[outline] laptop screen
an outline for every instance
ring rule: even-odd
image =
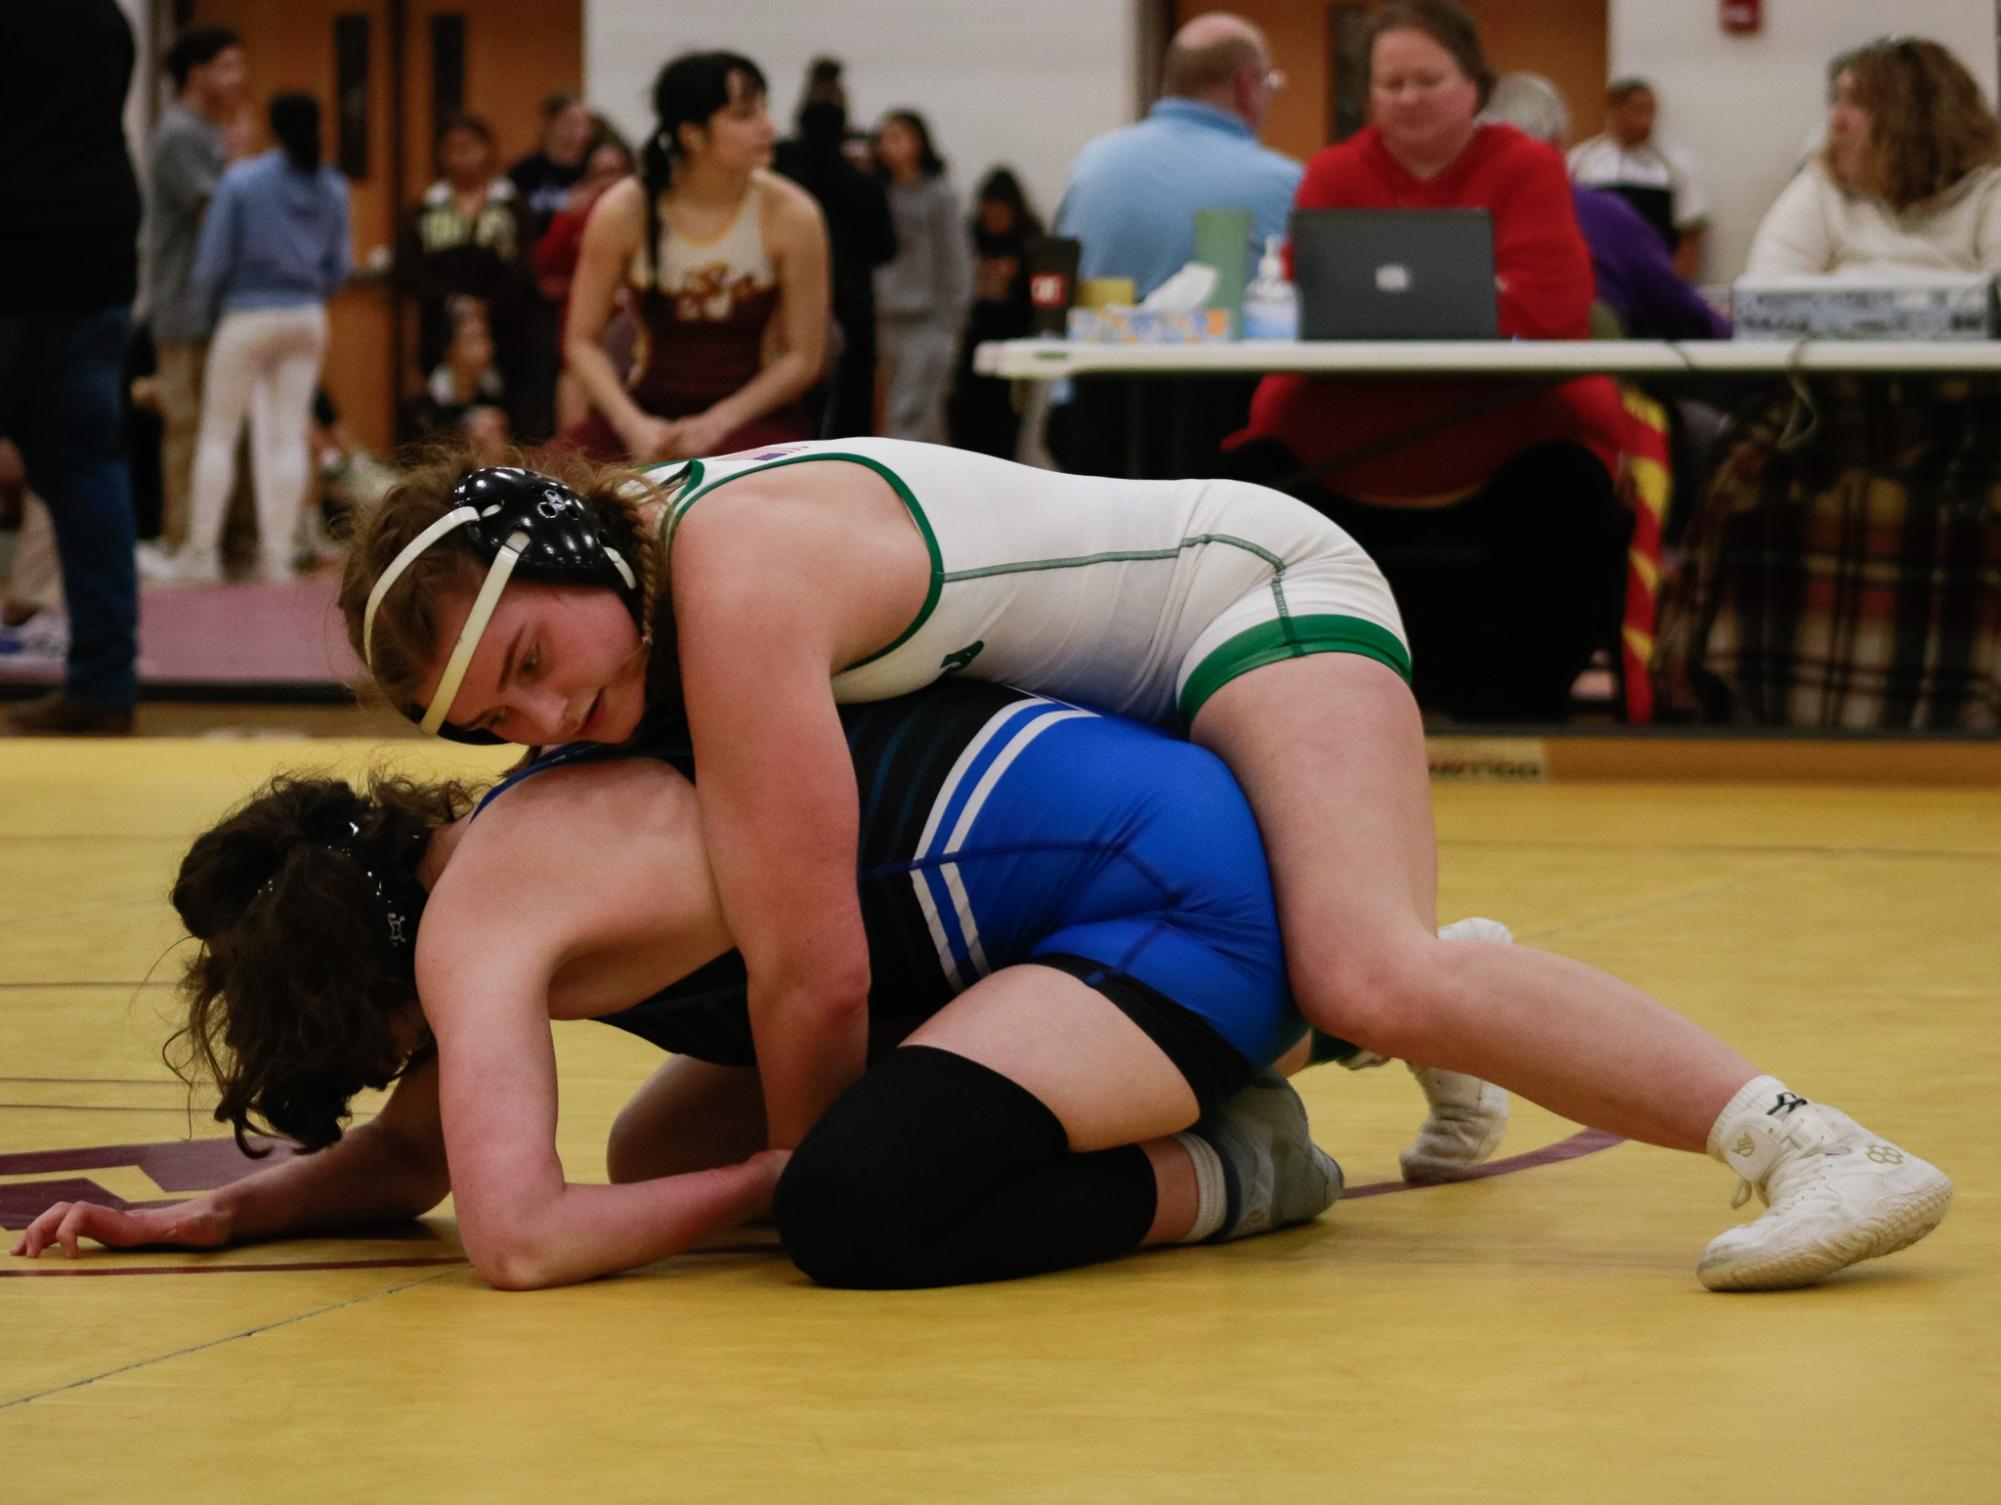
[[[1301,338],[1312,340],[1487,339],[1499,338],[1492,217],[1482,209],[1302,209],[1293,211],[1290,224],[1294,280],[1300,296]]]

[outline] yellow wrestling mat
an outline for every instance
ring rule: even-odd
[[[1956,1210],[1931,1241],[1807,1292],[1732,1297],[1705,1293],[1692,1272],[1705,1241],[1730,1222],[1731,1176],[1707,1160],[1576,1136],[1575,1127],[1518,1102],[1500,1176],[1415,1192],[1390,1184],[1422,1103],[1403,1072],[1319,1070],[1299,1079],[1318,1132],[1360,1192],[1311,1227],[1225,1247],[1165,1252],[1022,1283],[933,1292],[851,1293],[814,1289],[754,1230],[733,1245],[585,1287],[515,1296],[487,1290],[460,1260],[448,1205],[419,1228],[370,1239],[262,1245],[205,1257],[166,1252],[0,1261],[0,1493],[4,1501],[997,1500],[1502,1501],[1993,1501],[2001,1498],[2001,1216],[1995,1098],[2001,1075],[2001,789],[1556,783],[1440,785],[1444,917],[1490,913],[1519,936],[1616,971],[1723,1034],[1766,1068],[1937,1162],[1959,1182]],[[0,1209],[26,1207],[57,1181],[140,1201],[197,1189],[234,1170],[234,1152],[158,1061],[176,970],[167,885],[188,839],[271,770],[298,765],[358,767],[383,750],[408,769],[496,770],[504,759],[424,744],[160,741],[125,745],[1,744]],[[598,1178],[611,1117],[656,1059],[644,1044],[597,1025],[559,1025],[565,1161],[576,1178]]]

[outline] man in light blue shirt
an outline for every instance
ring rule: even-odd
[[[1142,299],[1194,257],[1194,214],[1208,208],[1241,208],[1251,212],[1250,267],[1269,236],[1284,236],[1302,165],[1257,144],[1275,92],[1284,79],[1272,66],[1266,40],[1255,26],[1234,15],[1212,12],[1184,24],[1168,46],[1161,98],[1144,120],[1094,140],[1080,153],[1059,210],[1057,233],[1082,242],[1079,278],[1131,277]]]
[[[1057,215],[1057,234],[1081,241],[1079,278],[1131,278],[1141,299],[1194,258],[1196,212],[1212,208],[1248,209],[1251,222],[1246,268],[1254,268],[1268,236],[1284,236],[1302,165],[1258,145],[1274,93],[1282,83],[1261,31],[1237,15],[1214,13],[1197,17],[1179,29],[1167,49],[1161,98],[1144,120],[1094,140],[1081,152]],[[1222,439],[1245,424],[1254,378],[1182,378],[1168,385],[1097,376],[1079,379],[1053,397],[1046,439],[1053,458],[1068,472],[1160,478],[1215,474]]]

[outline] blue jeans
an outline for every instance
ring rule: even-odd
[[[131,323],[129,309],[119,306],[92,310],[0,311],[0,435],[12,439],[22,453],[30,486],[47,503],[53,522],[71,630],[65,692],[78,701],[97,708],[128,709],[136,699],[137,594],[134,557],[136,527],[122,435],[122,369]]]

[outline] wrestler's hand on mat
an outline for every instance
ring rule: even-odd
[[[167,1246],[202,1249],[222,1247],[230,1239],[229,1217],[203,1198],[166,1207],[131,1211],[85,1202],[57,1202],[35,1219],[10,1250],[13,1255],[36,1259],[49,1246],[59,1245],[66,1257],[76,1258],[79,1238],[89,1238],[109,1248]]]
[[[634,462],[647,462],[677,458],[679,454],[674,441],[679,425],[672,421],[643,414],[642,417],[620,433]]]
[[[673,424],[671,458],[696,458],[718,453],[735,426],[726,418],[717,418],[714,409],[679,420]]]

